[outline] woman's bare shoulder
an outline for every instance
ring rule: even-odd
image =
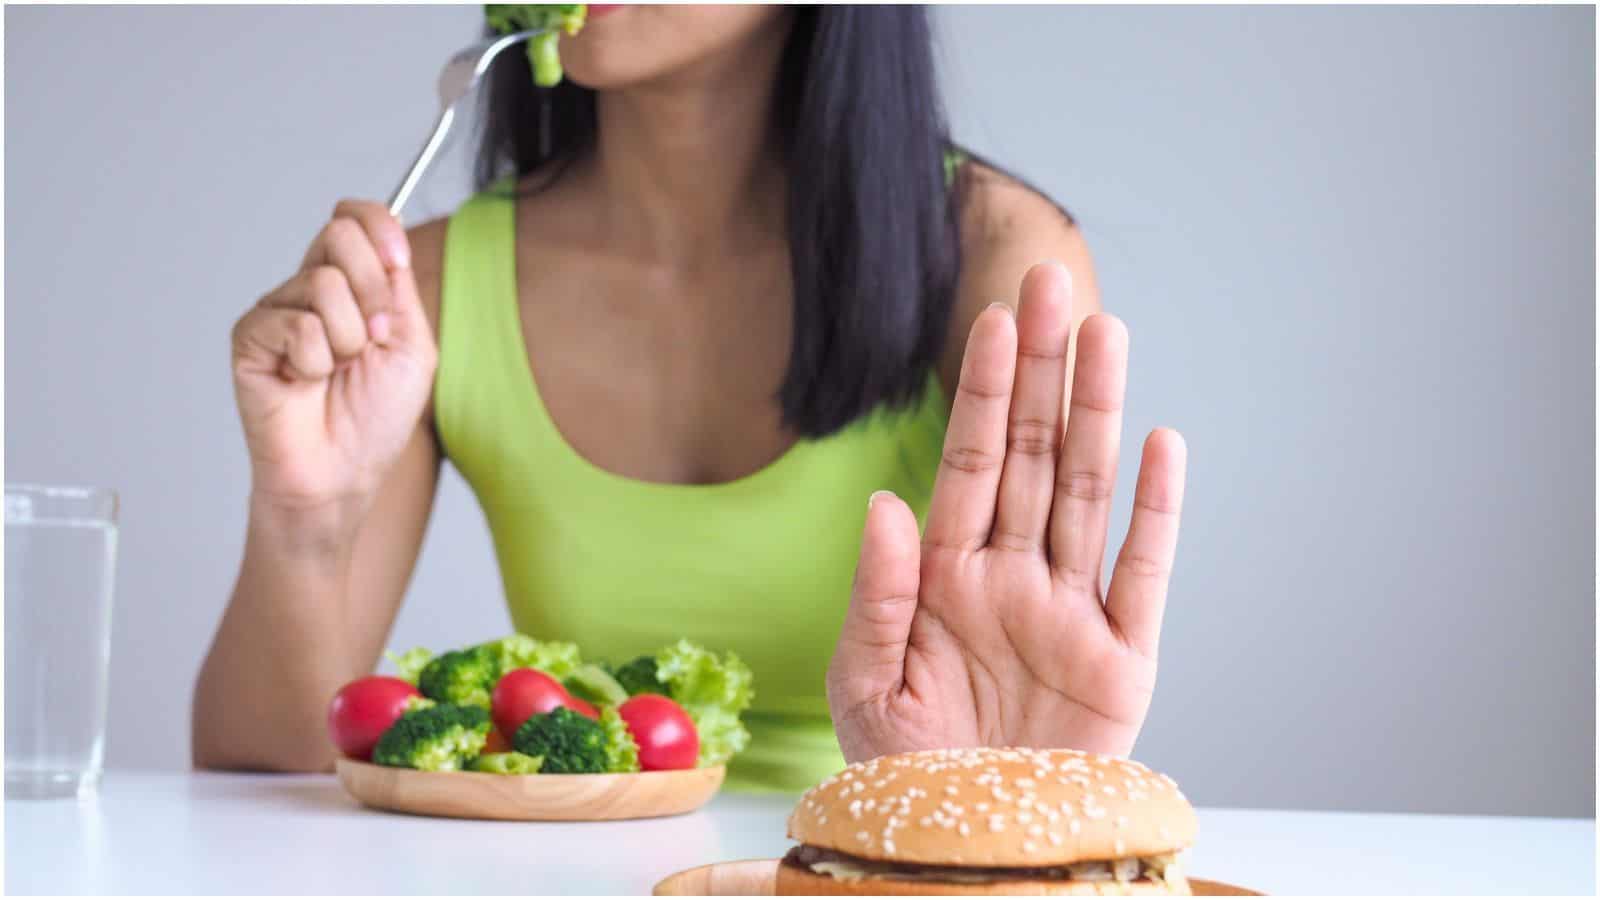
[[[449,221],[448,217],[441,217],[407,229],[412,252],[412,267],[420,297],[435,335],[438,331],[445,237]]]
[[[961,209],[962,270],[941,365],[941,379],[951,392],[957,383],[967,335],[978,314],[991,303],[1002,302],[1015,309],[1023,276],[1035,264],[1053,261],[1065,264],[1073,278],[1075,322],[1100,309],[1092,259],[1079,227],[1070,214],[1045,195],[1008,174],[972,160],[962,167],[959,186],[965,192]]]

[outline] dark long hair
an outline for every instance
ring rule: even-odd
[[[792,348],[778,397],[786,425],[814,438],[834,433],[881,404],[899,408],[919,398],[945,341],[960,267],[959,224],[960,178],[953,189],[946,184],[945,153],[951,146],[936,86],[930,23],[922,6],[799,6],[780,64],[773,114],[787,166],[788,232],[794,295]],[[475,175],[481,190],[510,172],[520,176],[547,167],[553,177],[593,145],[597,128],[594,92],[566,80],[550,91],[535,89],[525,53],[504,53],[487,78]]]

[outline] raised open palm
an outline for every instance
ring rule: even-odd
[[[1070,277],[1059,265],[1040,265],[1025,276],[1017,314],[998,304],[978,316],[970,335],[923,537],[911,509],[895,496],[880,492],[870,503],[853,594],[828,677],[828,698],[841,747],[850,762],[912,749],[992,745],[1066,747],[1123,755],[1130,752],[1148,709],[1155,681],[1158,638],[1178,532],[1186,448],[1176,431],[1156,430],[1145,442],[1130,527],[1107,588],[1102,590],[1102,568],[1119,446],[1127,359],[1127,330],[1110,315],[1090,316],[1079,333],[1070,409],[1062,426],[1071,315]]]

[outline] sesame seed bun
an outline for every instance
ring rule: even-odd
[[[976,748],[895,754],[852,765],[806,792],[788,820],[788,835],[803,844],[878,862],[943,866],[1033,868],[1176,853],[1193,843],[1197,825],[1193,809],[1172,780],[1130,760],[1064,749]],[[874,891],[882,893],[888,879],[872,879]],[[927,883],[913,883],[920,893],[929,893]]]
[[[979,884],[903,881],[881,878],[865,878],[858,880],[842,880],[813,872],[786,862],[778,866],[775,890],[776,896],[1035,896],[1172,895],[1179,892],[1162,882],[1142,881],[1123,883],[1113,881],[1007,880]]]

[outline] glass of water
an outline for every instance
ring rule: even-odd
[[[111,614],[117,531],[117,494],[107,489],[6,484],[5,493],[4,746],[6,799],[90,795],[96,790],[102,769],[107,697]]]

